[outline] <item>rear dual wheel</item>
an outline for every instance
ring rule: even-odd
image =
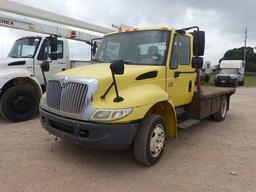
[[[164,151],[166,140],[166,125],[165,121],[163,117],[158,115],[150,115],[144,119],[140,122],[140,126],[138,131],[135,137],[133,148],[134,154],[135,159],[140,163],[145,165],[150,166],[158,162],[160,159]]]
[[[226,116],[228,108],[228,100],[226,96],[223,96],[222,98],[221,96],[219,111],[217,112],[211,116],[213,120],[218,121],[216,122],[220,122],[224,120]]]

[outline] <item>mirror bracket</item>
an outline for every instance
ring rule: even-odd
[[[124,61],[122,60],[116,60],[112,62],[110,66],[111,73],[113,81],[112,83],[108,88],[105,93],[101,96],[101,99],[104,99],[114,85],[116,96],[113,101],[114,102],[120,102],[124,100],[124,98],[119,95],[118,89],[116,81],[115,75],[122,75],[124,72]]]
[[[47,61],[43,61],[40,66],[41,68],[42,73],[44,82],[45,84],[46,87],[47,85],[47,81],[45,76],[45,72],[49,71],[50,69],[49,62]]]

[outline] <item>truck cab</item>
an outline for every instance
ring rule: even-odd
[[[49,56],[50,52],[49,41],[46,36],[30,36],[28,37],[24,37],[16,40],[11,49],[6,59],[3,59],[0,61],[1,69],[20,68],[26,69],[32,73],[36,76],[40,84],[44,86],[44,81],[42,75],[41,67],[40,66],[42,62],[46,60],[50,60]],[[57,47],[57,59],[51,61],[50,66],[51,69],[46,74],[47,79],[52,76],[56,73],[66,69],[70,68],[69,57],[69,45],[67,40],[63,39],[59,39]]]
[[[55,59],[51,59],[51,49],[49,36],[30,36],[28,37],[24,37],[16,40],[11,49],[7,57],[0,60],[0,110],[2,116],[11,121],[22,121],[30,119],[37,113],[39,100],[46,87],[45,80],[51,78],[56,73],[71,68],[69,48],[69,44],[68,40],[60,38],[56,39],[56,51],[54,54]],[[49,70],[42,72],[41,65],[45,61],[49,62]]]
[[[155,164],[161,157],[165,148],[166,136],[177,138],[177,127],[184,128],[190,125],[197,123],[202,119],[209,116],[218,121],[223,121],[229,108],[229,98],[236,90],[216,90],[206,91],[200,87],[200,83],[195,87],[196,74],[203,64],[204,44],[204,32],[197,27],[178,29],[166,27],[158,27],[154,28],[140,28],[124,29],[104,36],[98,48],[91,65],[76,68],[59,73],[49,80],[46,93],[42,97],[40,103],[40,116],[43,127],[50,133],[54,135],[88,147],[110,149],[125,149],[131,147],[138,162],[148,166]],[[186,30],[197,29],[191,33]]]

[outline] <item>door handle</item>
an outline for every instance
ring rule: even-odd
[[[175,71],[174,73],[174,77],[177,78],[181,75],[179,74],[191,74],[196,72],[194,71],[182,71],[184,72],[179,71]]]
[[[174,77],[177,78],[180,76],[180,72],[179,71],[175,71],[174,73]]]
[[[192,89],[192,80],[190,80],[189,83],[188,92],[191,93]]]

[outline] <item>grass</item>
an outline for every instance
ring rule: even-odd
[[[245,81],[244,86],[256,86],[256,75],[245,75]],[[214,80],[215,74],[212,74],[210,79],[209,83],[205,83],[205,85],[210,86],[214,86]]]
[[[256,86],[256,75],[252,76],[253,75],[249,75],[247,76],[246,74],[245,79],[245,86]]]

